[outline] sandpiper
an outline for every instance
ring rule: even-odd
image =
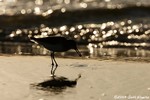
[[[82,56],[77,47],[77,43],[73,40],[68,40],[64,37],[58,36],[54,37],[53,37],[37,38],[32,37],[30,38],[32,42],[33,41],[41,45],[50,51],[51,51],[51,55],[50,53],[52,63],[51,74],[53,77],[54,75],[56,70],[58,66],[58,65],[55,59],[54,53],[57,52],[63,52],[67,51],[71,49],[74,49],[80,57],[81,56]],[[55,69],[54,67],[55,64]]]

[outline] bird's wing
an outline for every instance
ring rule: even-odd
[[[47,37],[43,38],[37,38],[34,40],[40,43],[42,42],[43,43],[53,44],[57,44],[62,43],[67,41],[68,40],[64,37]]]

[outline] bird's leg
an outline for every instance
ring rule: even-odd
[[[52,61],[51,65],[52,65],[51,71],[51,75],[54,75],[53,71],[54,63],[53,58],[54,52],[52,52],[50,56],[51,56],[51,61]]]
[[[53,52],[53,57],[52,55],[53,59],[54,63],[55,61],[55,69],[53,71],[53,75],[54,75],[56,70],[58,66],[58,65],[55,59],[54,54]]]

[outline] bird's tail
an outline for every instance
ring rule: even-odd
[[[31,41],[32,40],[36,40],[37,39],[33,37],[29,37]]]
[[[29,37],[31,42],[37,43],[37,39],[34,37]]]

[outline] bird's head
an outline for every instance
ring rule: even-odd
[[[70,46],[70,48],[75,50],[80,57],[82,56],[77,47],[77,43],[73,40],[69,40],[69,42],[68,42]]]

